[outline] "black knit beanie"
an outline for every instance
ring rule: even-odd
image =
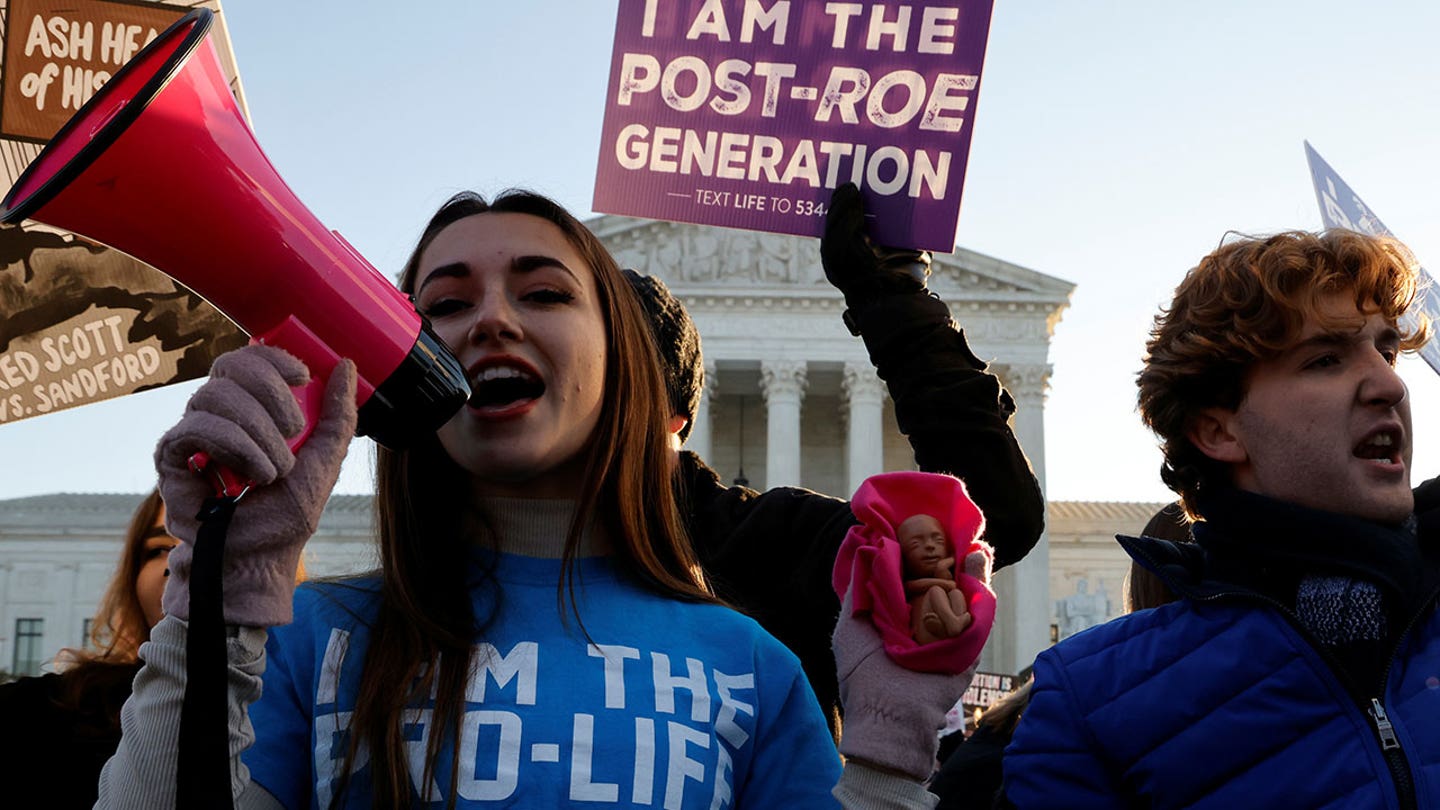
[[[699,334],[682,303],[671,294],[664,282],[653,276],[643,275],[631,269],[624,269],[623,273],[642,304],[658,348],[663,373],[673,413],[683,415],[687,422],[678,435],[683,442],[690,435],[704,382],[704,371]]]

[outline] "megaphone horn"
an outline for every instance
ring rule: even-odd
[[[358,374],[359,433],[394,447],[440,427],[470,395],[464,370],[404,296],[340,236],[325,228],[280,178],[242,118],[208,34],[214,15],[204,8],[192,10],[139,52],[80,109],[17,180],[0,207],[0,221],[15,223],[27,218],[68,230],[122,251],[172,276],[211,303],[259,342],[284,348],[305,362],[317,382],[326,378],[342,356],[356,361]]]

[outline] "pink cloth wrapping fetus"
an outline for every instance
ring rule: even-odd
[[[994,624],[995,596],[987,584],[991,549],[978,538],[984,527],[983,515],[968,495],[962,482],[952,476],[918,472],[898,472],[872,476],[860,485],[850,503],[860,524],[851,528],[838,553],[833,574],[833,587],[842,600],[848,590],[854,616],[868,613],[893,661],[915,671],[959,673],[975,664]],[[978,567],[974,575],[965,569]]]

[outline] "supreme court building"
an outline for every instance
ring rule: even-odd
[[[728,482],[743,479],[758,490],[793,484],[846,499],[869,474],[915,468],[910,447],[898,430],[884,384],[877,377],[862,342],[842,325],[843,297],[824,278],[816,239],[602,215],[588,223],[624,266],[661,278],[687,306],[702,336],[707,384],[687,447],[699,454]],[[116,560],[123,531],[140,496],[91,494],[0,500],[0,669],[24,670],[63,647],[76,645]],[[1045,481],[1044,411],[1050,339],[1074,288],[1068,282],[964,249],[934,257],[930,287],[946,301],[976,355],[991,364],[1017,402],[1014,430],[1043,488]],[[1074,589],[1070,581],[1096,566],[1067,571],[1064,581],[1051,582],[1051,527],[1028,558],[996,575],[999,614],[980,669],[1016,673],[1052,642],[1059,601]],[[334,497],[304,558],[310,575],[345,573],[374,565],[367,496]],[[1113,572],[1125,563],[1111,560],[1098,567],[1086,586],[1116,592]]]

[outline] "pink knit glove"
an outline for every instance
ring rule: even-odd
[[[885,651],[884,642],[867,615],[853,616],[851,594],[845,595],[832,640],[844,713],[840,749],[843,755],[886,770],[902,773],[921,783],[933,774],[938,746],[938,731],[946,725],[946,713],[961,699],[975,672],[979,659],[962,673],[918,672],[895,663]],[[989,584],[989,555],[979,551],[966,555],[963,565],[965,572]]]
[[[227,624],[256,627],[274,626],[291,622],[295,576],[303,545],[314,532],[356,428],[355,367],[350,360],[342,360],[326,383],[318,423],[298,452],[293,454],[285,442],[304,428],[302,410],[290,388],[308,383],[310,373],[304,364],[280,348],[253,344],[221,356],[213,364],[209,380],[194,393],[180,422],[160,439],[155,454],[168,532],[183,542],[169,554],[170,576],[162,599],[165,613],[189,620],[189,575],[201,504],[214,495],[211,478],[192,472],[187,463],[199,451],[254,485],[240,500],[227,532],[224,565],[224,616]]]

